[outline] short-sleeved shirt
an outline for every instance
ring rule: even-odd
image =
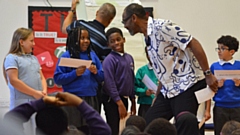
[[[91,21],[77,20],[76,20],[67,27],[67,31],[68,31],[74,28],[79,26],[83,26],[83,27],[87,28],[90,34],[90,40],[92,44],[91,45],[92,50],[95,52],[100,60],[103,61],[106,56],[111,52],[111,50],[107,45],[107,40],[105,34],[105,26],[96,20]]]
[[[192,39],[192,36],[181,28],[181,27],[169,20],[158,19],[154,19],[150,17],[148,19],[148,26],[147,33],[149,38],[147,45],[148,52],[150,59],[153,64],[153,68],[155,73],[157,77],[163,85],[163,89],[161,91],[165,97],[171,98],[176,96],[185,91],[196,83],[200,80],[205,79],[201,68],[196,58],[193,54],[190,48],[187,48],[187,46]]]
[[[5,71],[9,69],[10,69],[14,68],[18,70],[18,78],[22,81],[27,85],[32,88],[36,90],[42,90],[42,85],[40,71],[40,65],[36,57],[30,54],[22,55],[8,54],[5,59],[4,64]],[[8,86],[10,90],[10,101],[22,99],[33,99],[35,98],[31,96],[23,93],[14,88],[11,84],[8,77],[7,76],[8,82]]]

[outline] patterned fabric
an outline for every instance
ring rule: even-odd
[[[192,36],[176,24],[168,20],[157,19],[153,19],[149,16],[148,23],[148,28],[147,32],[149,37],[146,40],[148,52],[150,59],[153,64],[153,68],[156,75],[163,85],[163,89],[161,91],[165,97],[171,98],[176,96],[183,92],[192,86],[198,81],[204,79],[204,76],[201,68],[197,60],[190,49],[186,47],[192,39]]]

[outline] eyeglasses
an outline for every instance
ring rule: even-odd
[[[221,52],[226,50],[230,50],[226,48],[215,48],[215,50],[216,52],[221,51]]]
[[[131,18],[133,14],[130,15],[124,19],[122,21],[123,25],[124,24]]]

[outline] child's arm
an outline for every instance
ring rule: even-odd
[[[76,70],[81,70],[81,67],[80,67],[76,69],[72,69],[68,67],[59,66],[60,59],[63,57],[68,57],[67,54],[68,56],[67,52],[65,52],[58,61],[55,72],[54,73],[54,80],[56,84],[63,85],[68,84],[74,80],[78,77],[78,71]],[[85,72],[84,68],[83,69]]]
[[[100,82],[104,81],[104,75],[101,62],[100,61],[96,54],[93,52],[94,53],[90,53],[94,56],[95,62],[93,66],[94,67],[92,71],[91,69],[93,68],[89,68],[90,72],[91,72],[95,75],[94,76],[99,83],[102,83]]]
[[[205,121],[209,120],[211,117],[210,109],[211,107],[211,99],[205,102],[205,114],[204,115]]]
[[[47,85],[46,80],[42,72],[42,70],[38,71],[40,72],[42,85],[43,90],[42,91],[44,95],[47,95]]]
[[[135,88],[135,92],[137,92],[135,94],[140,97],[143,96],[147,95],[146,94],[146,91],[147,89],[144,84],[143,85],[142,78],[143,78],[141,74],[141,69],[138,69],[138,70],[135,77],[135,86],[134,84]]]
[[[9,81],[14,88],[23,93],[34,97],[34,98],[38,99],[44,96],[44,95],[41,91],[37,90],[34,89],[30,87],[21,80],[18,77],[18,69],[12,68],[11,68],[6,71],[8,78],[9,76]]]

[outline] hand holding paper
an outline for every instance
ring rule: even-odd
[[[67,58],[61,58],[59,64],[59,66],[63,66],[68,67],[77,68],[81,66],[86,66],[86,68],[89,68],[92,62],[91,60],[83,60],[79,59]]]
[[[197,99],[198,103],[201,103],[206,101],[212,98],[215,94],[209,87],[202,89],[195,92],[195,95]]]
[[[81,76],[85,71],[86,70],[86,66],[81,66],[77,68],[76,71],[77,76]]]
[[[142,78],[142,82],[146,85],[147,88],[154,91],[154,94],[157,90],[157,86],[145,73],[143,80]]]

